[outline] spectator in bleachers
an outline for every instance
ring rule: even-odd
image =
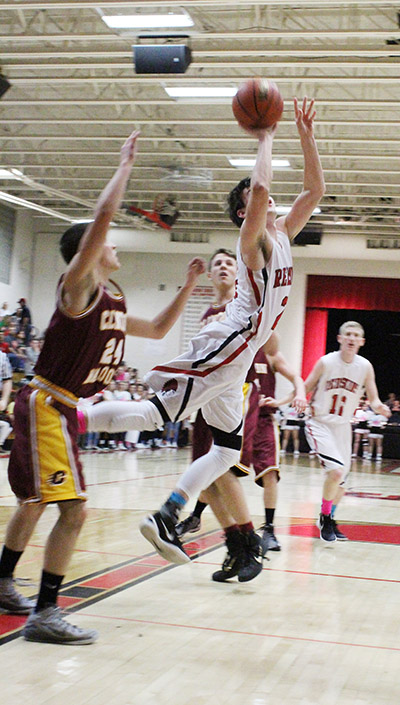
[[[34,368],[40,353],[40,343],[36,338],[32,338],[30,342],[29,346],[25,351],[25,374],[28,375],[34,374],[33,373]]]
[[[0,412],[6,411],[9,402],[10,396],[12,389],[12,370],[8,358],[6,354],[0,351],[0,390],[1,394],[0,399]]]
[[[12,311],[10,310],[7,302],[3,302],[2,306],[0,309],[0,321],[3,322],[3,321],[6,323],[8,318],[12,315]]]
[[[21,298],[18,302],[19,306],[17,310],[16,315],[18,320],[17,327],[17,333],[23,342],[25,346],[28,346],[31,338],[32,320],[30,310],[27,305],[25,298]]]

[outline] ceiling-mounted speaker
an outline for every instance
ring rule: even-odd
[[[182,44],[178,45],[142,45],[138,44],[133,47],[134,55],[135,72],[138,74],[168,74],[185,73],[191,62],[191,49],[187,46]]]
[[[320,245],[322,234],[322,228],[317,226],[315,227],[306,226],[294,239],[293,244],[298,246],[315,245]]]
[[[4,76],[0,75],[0,99],[4,93],[11,87],[11,85],[7,79]]]

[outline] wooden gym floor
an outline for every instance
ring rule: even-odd
[[[337,521],[352,540],[329,547],[319,540],[315,523],[320,501],[322,477],[318,462],[305,454],[296,459],[288,454],[283,460],[275,531],[282,545],[281,553],[270,553],[261,575],[249,583],[214,584],[209,578],[225,557],[221,532],[208,508],[204,514],[200,533],[190,535],[191,565],[173,567],[158,558],[136,528],[142,515],[158,508],[189,459],[190,450],[165,449],[83,454],[89,497],[89,515],[63,587],[60,603],[72,612],[71,621],[100,631],[99,642],[89,646],[66,646],[26,643],[19,635],[23,617],[0,615],[0,675],[2,702],[35,705],[50,703],[63,705],[219,705],[397,705],[400,701],[400,553],[400,461],[354,461],[347,494],[338,512]],[[18,567],[17,578],[26,579],[22,590],[27,596],[36,594],[45,537],[56,518],[56,507],[48,507]],[[1,539],[15,503],[6,479],[7,458],[0,458],[0,521]],[[243,482],[255,525],[263,522],[262,492],[248,477]]]

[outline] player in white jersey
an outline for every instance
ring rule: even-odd
[[[304,157],[304,178],[303,189],[287,215],[277,219],[275,204],[270,195],[272,175],[272,145],[276,127],[248,131],[259,140],[257,155],[251,178],[242,180],[229,196],[230,219],[241,229],[237,249],[238,273],[235,297],[226,308],[226,319],[207,324],[191,341],[188,350],[173,361],[155,367],[145,378],[157,395],[147,402],[104,403],[88,410],[88,430],[107,430],[114,431],[155,428],[170,420],[177,421],[201,407],[205,419],[212,429],[214,444],[208,453],[191,464],[178,481],[177,486],[159,512],[145,518],[141,524],[141,531],[163,557],[177,563],[190,561],[174,531],[179,513],[190,497],[198,495],[239,460],[242,422],[242,385],[255,353],[266,341],[277,324],[287,304],[293,274],[290,242],[306,224],[324,192],[324,179],[314,135],[314,101],[304,100],[300,107],[295,99],[295,118]],[[238,580],[249,580],[245,566]]]
[[[365,389],[373,411],[386,417],[390,417],[390,409],[379,399],[373,366],[367,359],[357,354],[360,348],[365,342],[363,328],[358,322],[348,321],[340,327],[338,336],[339,350],[323,356],[318,360],[305,382],[307,393],[313,392],[311,402],[311,416],[306,422],[306,436],[312,450],[316,452],[326,473],[323,489],[321,511],[318,522],[321,539],[328,542],[347,539],[336,524],[334,517],[335,510],[344,493],[344,488],[351,464],[351,441],[352,437],[351,422]]]

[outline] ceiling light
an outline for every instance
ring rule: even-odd
[[[22,171],[21,173],[18,169],[14,169],[14,168],[9,170],[4,168],[0,168],[0,179],[17,179],[22,176]]]
[[[246,168],[246,169],[254,167],[256,161],[256,157],[240,158],[235,158],[227,157],[230,164],[236,168]],[[290,162],[286,159],[275,159],[273,158],[271,163],[273,168],[278,169],[282,169],[290,167]]]
[[[190,27],[194,25],[192,18],[187,13],[177,14],[170,13],[168,14],[128,15],[102,15],[102,19],[109,28],[116,29],[147,29],[179,27]]]
[[[293,206],[276,206],[276,211],[277,215],[284,215],[288,214],[291,210]],[[317,207],[313,210],[312,215],[315,215],[321,213],[321,208]]]
[[[12,195],[2,191],[0,191],[0,200],[19,206],[38,211],[71,223],[77,220],[61,213],[32,202]]]
[[[228,87],[224,86],[216,87],[198,86],[200,87],[192,86],[169,87],[165,86],[163,87],[170,97],[177,98],[194,98],[198,97],[203,98],[231,98],[237,93],[237,87]]]

